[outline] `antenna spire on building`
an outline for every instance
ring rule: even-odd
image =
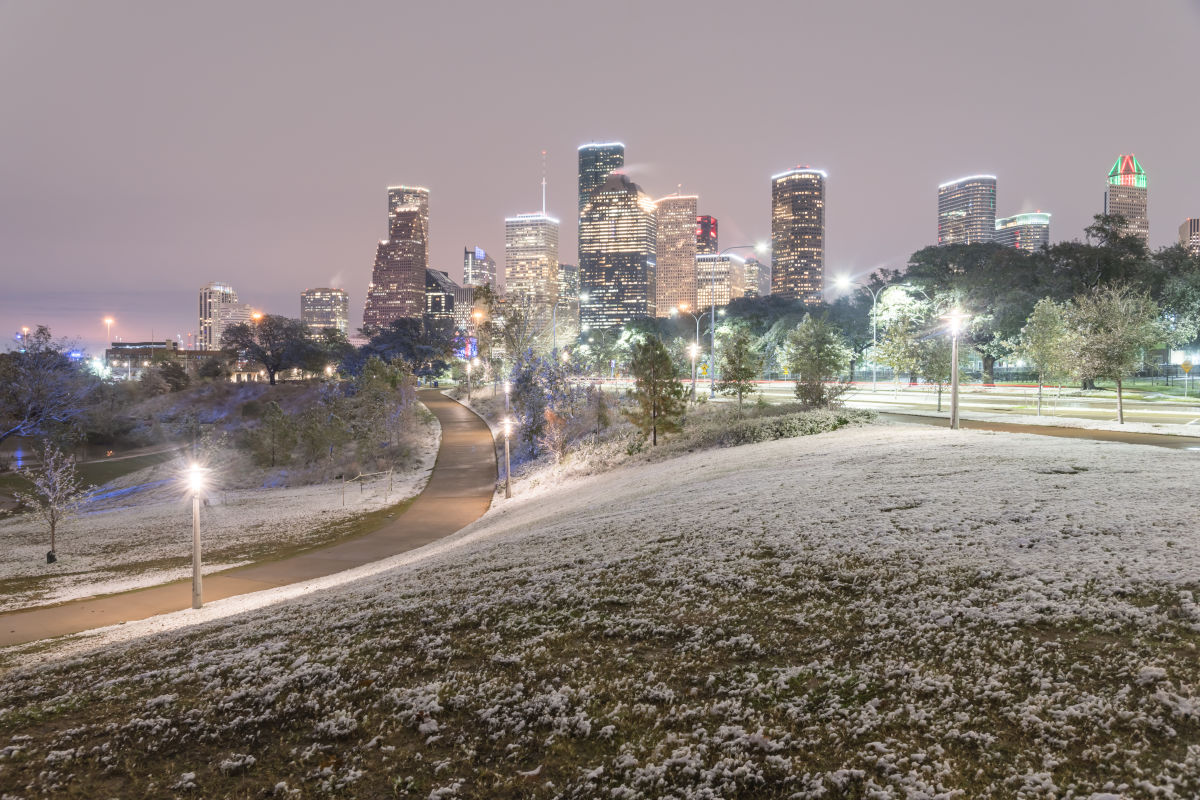
[[[546,161],[547,151],[543,150],[541,153],[542,157],[542,172],[543,172],[541,184],[542,188],[542,215],[546,216],[546,187],[547,183],[546,176]]]

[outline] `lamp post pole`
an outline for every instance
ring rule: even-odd
[[[192,464],[189,470],[189,482],[192,494],[192,609],[200,609],[202,605],[201,544],[199,519],[200,515],[200,496],[203,486],[203,472],[200,466],[196,464]]]
[[[505,451],[505,495],[506,499],[511,499],[511,472],[510,449],[510,442],[511,426],[512,422],[510,417],[506,417],[504,423]]]
[[[717,368],[716,359],[715,333],[716,327],[715,323],[716,315],[716,264],[714,263],[712,269],[712,286],[710,299],[711,315],[710,366],[710,399],[715,397],[715,380]],[[754,245],[739,245],[722,249],[718,255],[718,262],[726,254],[734,250],[745,249],[759,249]]]
[[[471,382],[472,362],[469,358],[466,363],[467,385],[467,392],[468,406],[471,402]]]
[[[959,428],[959,386],[958,363],[958,329],[956,323],[953,330],[952,346],[951,383],[951,429],[956,430]]]

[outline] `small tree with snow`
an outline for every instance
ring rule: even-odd
[[[23,470],[19,473],[31,483],[31,490],[17,493],[18,500],[35,511],[48,526],[50,541],[47,563],[54,563],[56,559],[56,538],[57,530],[65,520],[73,516],[95,487],[83,485],[77,473],[74,458],[63,452],[48,441],[43,446],[40,463],[36,466]]]
[[[762,364],[762,355],[755,346],[753,335],[746,328],[738,326],[726,337],[719,355],[719,370],[720,378],[717,382],[717,390],[724,395],[736,395],[740,415],[744,396],[755,391],[757,387],[753,381],[760,375]]]
[[[635,379],[635,388],[630,391],[636,403],[635,410],[623,412],[632,423],[639,428],[643,435],[649,434],[652,439],[652,445],[656,446],[659,429],[665,433],[678,430],[681,426],[681,419],[686,407],[687,390],[677,377],[668,351],[661,341],[655,338],[633,343],[630,370]]]
[[[824,407],[832,404],[845,391],[846,385],[838,380],[842,373],[847,369],[851,354],[840,332],[824,318],[808,314],[796,329],[789,333],[786,342],[786,362],[795,382],[795,395],[804,405],[812,407]]]
[[[1123,379],[1143,364],[1148,350],[1170,339],[1169,333],[1162,323],[1159,307],[1149,296],[1124,285],[1099,287],[1073,299],[1066,309],[1066,321],[1071,330],[1069,353],[1076,372],[1084,379],[1114,379],[1117,388],[1118,422],[1123,424]]]
[[[1029,360],[1037,371],[1038,381],[1037,414],[1041,416],[1043,387],[1049,377],[1063,374],[1066,370],[1068,335],[1063,307],[1048,297],[1038,301],[1021,333],[1017,349],[1020,355]]]

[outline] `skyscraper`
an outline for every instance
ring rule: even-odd
[[[344,335],[348,334],[349,312],[349,296],[344,290],[333,288],[315,288],[306,290],[301,294],[301,321],[308,326],[314,335],[319,335],[326,328],[336,329]]]
[[[703,309],[711,307],[714,301],[717,307],[724,307],[734,299],[745,296],[744,261],[741,257],[731,254],[701,254],[696,256],[697,300],[696,308]]]
[[[586,202],[594,191],[601,186],[612,172],[624,167],[624,144],[619,142],[595,143],[583,145],[578,148],[578,177],[579,213],[582,215]]]
[[[559,295],[558,255],[559,233],[559,221],[542,213],[516,215],[505,220],[505,275],[507,296],[511,301],[529,305],[536,313],[548,315]]]
[[[718,226],[716,218],[708,215],[698,215],[696,219],[696,253],[701,254],[713,254],[719,252],[718,237]]]
[[[486,285],[495,288],[496,284],[497,274],[495,261],[480,247],[464,248],[464,281],[463,285],[472,287]]]
[[[221,306],[225,305],[238,304],[238,295],[231,285],[221,282],[212,282],[201,288],[199,295],[199,305],[197,350],[219,350],[222,324]]]
[[[457,296],[461,288],[449,277],[448,273],[433,269],[427,269],[425,281],[425,304],[424,315],[426,319],[451,321],[455,320],[456,304]]]
[[[771,294],[771,272],[770,265],[761,262],[756,258],[750,257],[745,260],[743,267],[745,292],[744,296],[750,298],[767,296]]]
[[[821,302],[823,291],[825,196],[826,173],[822,170],[798,167],[772,176],[772,294],[813,304]]]
[[[1105,194],[1104,214],[1109,215],[1119,215],[1125,218],[1126,224],[1124,229],[1126,233],[1137,235],[1148,245],[1149,241],[1148,198],[1147,177],[1144,170],[1133,154],[1119,156],[1108,174],[1108,182]]]
[[[559,263],[559,298],[565,304],[578,304],[580,289],[579,276],[579,270],[578,265]]]
[[[425,288],[429,249],[429,190],[422,187],[388,186],[388,207],[389,237],[379,243],[364,310],[364,328],[384,328],[396,319],[421,317],[425,309]]]
[[[587,299],[581,302],[582,323],[593,328],[607,328],[623,325],[634,319],[655,315],[657,219],[654,201],[624,174],[611,174],[591,195],[581,214],[579,237],[580,259],[580,291]]]
[[[1200,256],[1200,219],[1194,218],[1187,218],[1179,229],[1179,244],[1183,246],[1192,256]]]
[[[994,241],[996,226],[996,177],[992,175],[975,175],[944,183],[938,186],[938,245],[985,243]]]
[[[674,308],[682,304],[692,308],[696,308],[696,266],[697,244],[696,240],[697,196],[667,196],[656,201],[657,229],[656,258],[656,314],[661,317],[669,316]]]
[[[1033,252],[1049,245],[1050,214],[1042,212],[1029,212],[995,220],[995,228],[994,241],[999,244]]]

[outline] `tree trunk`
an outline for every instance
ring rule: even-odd
[[[984,384],[990,386],[994,386],[994,367],[996,359],[995,356],[987,355],[982,356],[982,366],[983,370],[982,379]]]
[[[857,361],[857,355],[851,358],[849,365],[849,380],[851,384],[854,382],[855,377],[855,373]]]
[[[1039,375],[1038,393],[1037,398],[1037,415],[1041,417],[1042,411],[1042,404],[1043,386],[1042,381]]]
[[[1117,384],[1117,396],[1118,418],[1119,424],[1124,424],[1123,413],[1122,381],[1119,377],[1116,382]]]
[[[276,374],[275,370],[268,369],[269,385],[276,385]]]
[[[56,551],[56,539],[55,535],[56,531],[56,524],[52,521],[50,525],[50,552],[53,553]]]
[[[941,401],[942,399],[942,385],[939,383],[937,387],[937,411],[940,413],[942,409]]]

